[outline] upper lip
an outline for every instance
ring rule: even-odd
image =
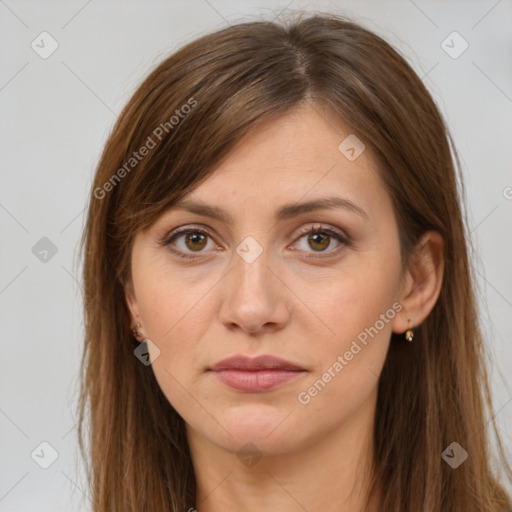
[[[304,369],[290,362],[275,356],[267,355],[263,355],[255,357],[251,357],[242,355],[237,355],[223,360],[214,365],[211,369],[212,371],[233,370],[240,370],[253,371],[269,369],[274,370],[304,371]]]

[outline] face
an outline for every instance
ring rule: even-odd
[[[126,294],[133,321],[160,351],[152,350],[152,369],[165,396],[186,422],[187,432],[217,446],[235,452],[250,441],[263,453],[276,454],[300,449],[347,425],[375,403],[377,380],[383,366],[396,316],[402,283],[399,240],[393,208],[368,148],[359,155],[341,143],[351,132],[320,113],[320,106],[307,105],[261,127],[185,199],[187,203],[170,208],[150,228],[137,234],[132,251],[131,282],[127,285]],[[220,361],[239,355],[252,358],[263,355],[281,358],[302,371],[281,369],[211,371]],[[330,207],[308,208],[298,206],[328,198],[337,198]],[[225,218],[209,216],[206,206],[223,211]]]

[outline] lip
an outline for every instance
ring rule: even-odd
[[[211,370],[216,372],[226,370],[245,370],[249,371],[266,370],[277,370],[300,371],[304,371],[304,368],[278,357],[270,355],[263,355],[255,357],[251,357],[242,355],[237,355],[223,360],[214,365]]]
[[[295,364],[275,356],[265,355],[254,357],[238,355],[219,362],[210,369],[222,382],[231,387],[238,390],[248,392],[259,392],[268,391],[294,379],[303,374],[306,370]]]

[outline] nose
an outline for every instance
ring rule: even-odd
[[[264,250],[255,261],[248,262],[237,254],[233,254],[234,266],[226,275],[222,293],[222,302],[219,314],[221,322],[230,330],[238,328],[252,334],[260,332],[275,331],[282,329],[290,320],[291,306],[286,287],[277,276],[278,272],[273,266],[268,257],[268,251]]]

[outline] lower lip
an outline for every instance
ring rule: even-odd
[[[241,370],[223,370],[213,372],[225,384],[240,391],[253,392],[259,392],[268,391],[295,378],[303,373],[303,371],[277,370],[257,370],[253,371]]]

